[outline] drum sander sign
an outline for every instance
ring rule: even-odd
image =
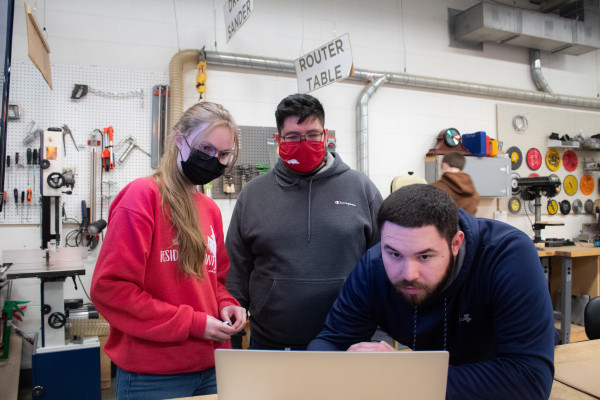
[[[349,35],[346,34],[302,56],[294,61],[298,84],[298,91],[301,93],[306,93],[340,80],[345,79],[352,75],[353,71],[353,63]]]
[[[226,30],[227,43],[249,18],[253,9],[253,0],[227,0],[224,6],[224,15]]]

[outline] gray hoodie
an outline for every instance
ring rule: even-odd
[[[305,347],[321,329],[327,314],[346,278],[365,251],[380,240],[376,224],[376,215],[382,200],[379,191],[366,175],[349,168],[336,153],[328,153],[327,165],[313,176],[305,177],[296,174],[279,160],[272,171],[249,181],[238,197],[227,234],[226,246],[231,262],[226,284],[228,291],[251,313],[250,324],[252,336],[260,344],[276,347]]]

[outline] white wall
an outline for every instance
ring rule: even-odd
[[[126,67],[133,70],[167,71],[171,57],[181,49],[201,49],[292,60],[342,34],[349,33],[355,68],[435,77],[531,90],[536,90],[530,78],[528,50],[524,48],[485,44],[482,52],[448,47],[447,7],[463,9],[476,4],[476,0],[308,0],[301,1],[255,0],[253,16],[226,45],[223,12],[224,0],[104,0],[53,0],[29,2],[37,5],[36,19],[47,29],[52,63]],[[424,175],[423,158],[441,129],[452,126],[463,132],[485,130],[492,138],[497,136],[496,107],[498,100],[386,86],[375,93],[369,104],[369,138],[370,176],[385,198],[393,177],[411,171]],[[274,126],[274,109],[282,98],[297,91],[295,78],[220,69],[209,66],[206,99],[224,104],[241,125]],[[579,56],[557,55],[541,52],[543,74],[556,94],[595,97],[599,94],[598,51]],[[325,87],[312,93],[323,102],[326,112],[326,126],[336,130],[338,152],[350,166],[356,167],[355,143],[355,104],[363,85],[347,82]],[[35,226],[0,226],[0,249],[37,248],[39,244],[39,228]],[[15,10],[13,60],[27,60],[26,31],[22,0],[17,0]],[[198,101],[195,86],[195,64],[185,67],[185,95],[186,107]],[[37,300],[37,285],[14,281],[13,297]],[[563,232],[553,233],[553,237],[572,237],[578,233],[581,221],[564,226]],[[219,200],[226,227],[235,202]],[[35,308],[28,314],[29,328],[36,330]],[[93,254],[85,265],[89,271],[83,282],[88,282],[93,270]],[[85,297],[80,291],[74,292],[68,283],[67,297]],[[43,85],[42,79],[31,84]]]

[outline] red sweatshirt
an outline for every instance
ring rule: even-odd
[[[225,288],[224,284],[229,267],[229,261],[224,244],[221,212],[212,199],[200,193],[193,195],[199,214],[199,222],[207,242],[207,253],[204,264],[205,278],[201,281],[193,276],[185,276],[178,266],[178,248],[172,223],[163,213],[160,194],[156,182],[150,178],[141,178],[130,183],[120,192],[111,204],[107,232],[100,251],[92,281],[91,294],[93,303],[110,324],[110,334],[104,351],[118,366],[128,371],[155,374],[169,374],[201,371],[214,366],[214,348],[230,347],[229,341],[223,344],[202,339],[205,331],[207,314],[220,320],[219,312],[225,306],[238,304]]]

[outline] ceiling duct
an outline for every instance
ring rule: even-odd
[[[583,11],[583,20],[576,20],[539,12],[517,8],[502,4],[483,1],[464,11],[449,10],[449,26],[452,45],[456,47],[464,47],[471,48],[484,42],[493,42],[543,50],[555,53],[579,55],[600,49],[600,14],[597,0],[580,0]]]

